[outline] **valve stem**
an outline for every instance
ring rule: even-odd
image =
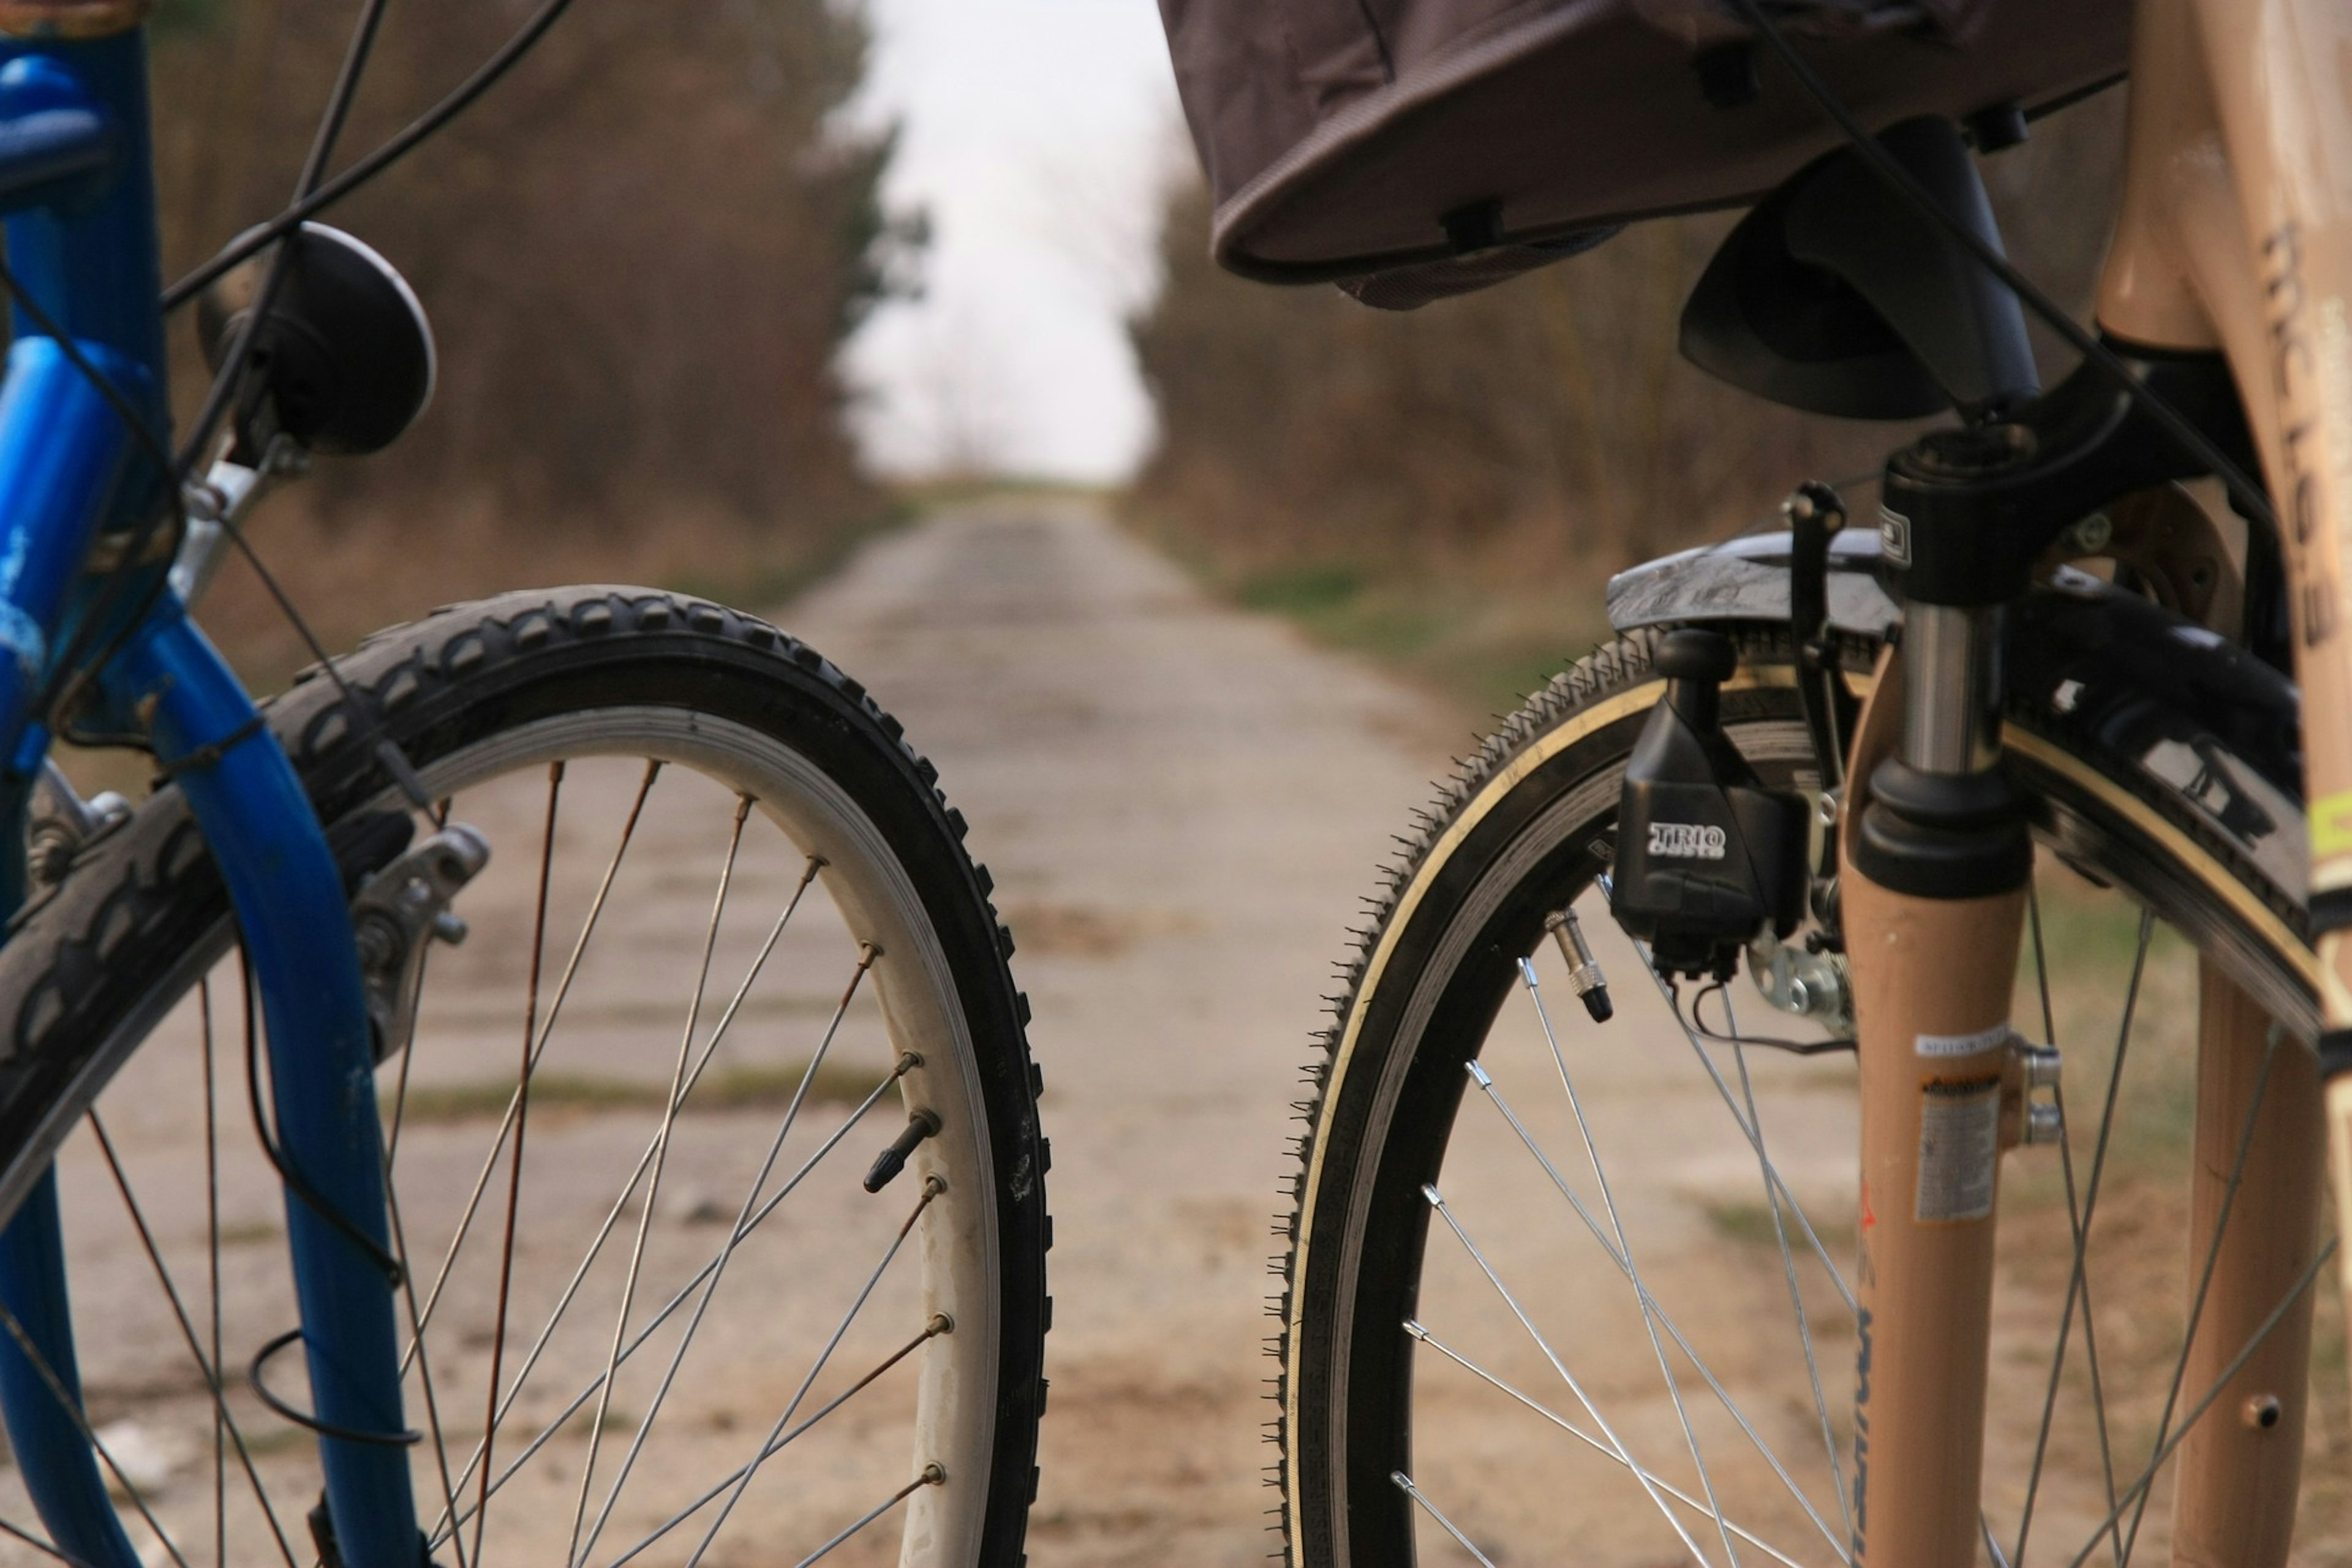
[[[1596,1023],[1607,1022],[1613,1015],[1613,1007],[1601,967],[1591,952],[1574,911],[1567,908],[1549,914],[1546,922],[1570,968],[1570,982],[1572,991],[1580,998],[1591,1018]]]
[[[936,1133],[941,1126],[939,1117],[929,1110],[919,1110],[910,1115],[906,1129],[876,1160],[864,1179],[864,1188],[870,1194],[878,1193],[903,1170],[908,1157],[921,1142]]]

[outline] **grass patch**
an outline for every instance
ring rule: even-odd
[[[919,507],[896,500],[870,519],[835,531],[814,547],[782,559],[755,561],[736,570],[714,573],[699,568],[688,568],[666,577],[658,585],[670,591],[758,614],[782,607],[835,574],[859,550],[879,538],[912,523],[920,514]]]
[[[1729,1201],[1705,1205],[1704,1212],[1711,1228],[1722,1238],[1740,1244],[1777,1246],[1778,1238],[1770,1211],[1761,1203]]]
[[[737,1065],[706,1074],[688,1096],[682,1113],[785,1107],[809,1069],[804,1061],[771,1065]],[[662,1108],[667,1084],[597,1075],[541,1072],[531,1080],[533,1108],[597,1111]],[[408,1123],[446,1124],[502,1117],[515,1086],[498,1079],[469,1083],[410,1085],[403,1117]],[[877,1069],[827,1060],[819,1066],[807,1090],[810,1102],[856,1104],[872,1092],[881,1075]]]
[[[2128,897],[2090,882],[2045,853],[2037,859],[2036,889],[2050,978],[2050,1010],[2063,1059],[2070,1137],[2079,1177],[2094,1150],[2138,944],[2140,910]],[[2179,933],[2158,922],[2151,933],[2116,1100],[2108,1152],[2112,1175],[2177,1173],[2189,1151],[2194,1127],[2198,1018],[2198,961],[2193,948]],[[2055,1162],[2029,1152],[2008,1161],[2003,1184],[2030,1204],[2063,1201],[2063,1181]],[[2020,1032],[2037,1038],[2046,1031],[2030,928],[2021,959],[2011,1016]]]
[[[1319,644],[1367,658],[1453,700],[1474,722],[1517,708],[1519,701],[1607,634],[1599,587],[1538,599],[1496,593],[1457,582],[1380,573],[1347,561],[1326,561],[1264,570],[1233,577],[1196,561],[1193,568],[1240,607],[1288,619]]]
[[[1780,1241],[1770,1209],[1759,1201],[1727,1200],[1702,1205],[1703,1212],[1712,1230],[1725,1240],[1742,1245],[1778,1248]],[[1813,1215],[1814,1234],[1833,1257],[1845,1257],[1853,1246],[1853,1228],[1824,1222]],[[1793,1218],[1784,1218],[1790,1247],[1799,1251],[1811,1252],[1811,1245]]]
[[[1302,616],[1330,616],[1346,611],[1361,595],[1365,584],[1360,571],[1344,564],[1324,564],[1259,574],[1242,580],[1234,596],[1244,607]]]

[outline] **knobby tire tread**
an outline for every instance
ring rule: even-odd
[[[1268,1271],[1279,1286],[1265,1300],[1277,1330],[1265,1341],[1276,1370],[1266,1382],[1274,1415],[1262,1427],[1275,1453],[1265,1476],[1277,1500],[1270,1514],[1285,1563],[1302,1563],[1291,1508],[1291,1443],[1288,1424],[1289,1358],[1297,1246],[1331,1072],[1370,962],[1396,917],[1400,897],[1423,871],[1446,828],[1475,797],[1536,741],[1591,703],[1654,680],[1654,642],[1668,627],[1616,636],[1556,676],[1508,714],[1437,785],[1431,805],[1412,812],[1411,834],[1396,836],[1397,852],[1378,866],[1375,895],[1363,901],[1370,920],[1349,931],[1347,950],[1333,970],[1339,989],[1327,996],[1329,1021],[1318,1031],[1299,1079],[1307,1092],[1290,1105],[1301,1131],[1286,1142],[1292,1166],[1281,1188],[1273,1228],[1286,1247],[1269,1260]],[[2107,755],[2095,732],[2069,723],[2065,716],[2012,704],[2005,718],[2051,741],[2154,807],[2256,895],[2301,939],[2308,940],[2307,912],[2301,897],[2277,887],[2225,836],[2146,778],[2129,758]],[[1793,640],[1782,625],[1715,623],[1737,643],[1741,667],[1791,664]],[[1856,674],[1870,671],[1881,645],[1874,638],[1847,635],[1837,639],[1841,668]]]
[[[907,867],[941,937],[971,1025],[994,1154],[1005,1304],[994,1463],[983,1562],[1017,1564],[1036,1482],[1034,1426],[1045,1402],[1042,1342],[1052,1315],[1043,1268],[1052,1238],[1042,1179],[1051,1158],[1035,1115],[1044,1079],[1026,1045],[1029,1004],[1009,974],[1014,942],[990,899],[993,880],[963,846],[968,824],[939,788],[938,772],[858,682],[807,645],[765,621],[693,596],[622,585],[582,585],[444,606],[415,622],[374,633],[335,667],[373,722],[354,724],[333,683],[314,665],[264,710],[324,823],[381,801],[391,784],[368,743],[379,725],[420,764],[532,716],[533,683],[562,685],[583,667],[638,688],[654,705],[750,709],[753,728],[850,763],[865,784],[841,781],[869,814],[918,812],[922,863]],[[180,789],[166,784],[126,819],[79,847],[64,875],[18,913],[0,951],[0,1149],[12,1152],[0,1173],[24,1160],[35,1130],[86,1063],[172,968],[227,915],[226,889]],[[890,833],[894,852],[908,853],[907,835]]]

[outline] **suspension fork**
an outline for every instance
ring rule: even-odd
[[[1908,604],[1903,651],[1887,656],[1855,742],[1840,847],[1840,894],[1854,990],[1861,1093],[1858,1328],[1853,1512],[1854,1561],[1916,1568],[1973,1568],[1977,1562],[1987,1356],[1990,1335],[1995,1204],[2004,1092],[2015,1069],[2009,1010],[2024,918],[2032,852],[2021,805],[1999,768],[1999,608]]]

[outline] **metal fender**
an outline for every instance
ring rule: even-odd
[[[2014,606],[2006,619],[2004,656],[2011,720],[2053,739],[2153,800],[2173,807],[2258,869],[2278,892],[2295,901],[2292,925],[2304,935],[2307,874],[2298,690],[2290,679],[2239,646],[2137,595],[2063,566]],[[1608,584],[1609,618],[1621,634],[1673,624],[1731,621],[1785,623],[1789,614],[1789,534],[1758,533],[1654,561],[1620,574]],[[1878,580],[1879,540],[1874,529],[1846,529],[1832,542],[1827,595],[1831,625],[1840,632],[1874,642],[1899,638],[1901,608]]]

